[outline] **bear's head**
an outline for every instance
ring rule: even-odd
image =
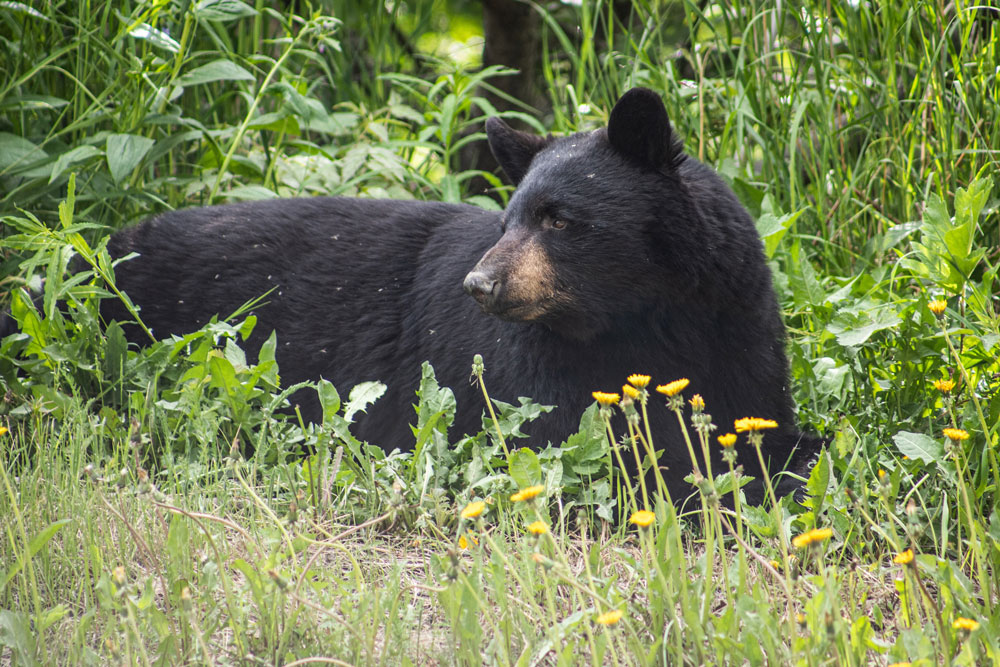
[[[501,219],[502,236],[465,278],[464,287],[486,312],[506,320],[542,323],[555,331],[577,339],[587,339],[610,328],[616,319],[660,307],[664,300],[691,293],[697,280],[691,263],[696,261],[700,218],[679,174],[685,158],[660,97],[648,89],[634,88],[621,97],[611,113],[607,128],[560,138],[542,137],[514,130],[498,118],[488,119],[486,127],[490,147],[505,172],[517,187]]]

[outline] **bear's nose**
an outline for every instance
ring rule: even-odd
[[[465,292],[474,298],[481,304],[492,300],[496,295],[497,285],[497,281],[481,271],[472,271],[464,278],[463,287]]]

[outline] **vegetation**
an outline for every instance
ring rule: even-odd
[[[627,27],[609,0],[538,5],[544,52],[539,62],[552,111],[539,116],[509,100],[503,114],[542,131],[569,132],[601,126],[619,93],[636,84],[660,90],[690,153],[717,167],[757,218],[790,326],[792,373],[803,424],[831,438],[800,504],[789,498],[757,508],[738,502],[734,471],[694,471],[700,494],[678,510],[654,487],[616,490],[619,461],[657,436],[643,430],[643,411],[671,409],[690,427],[692,447],[723,447],[705,425],[705,407],[681,388],[665,401],[652,388],[679,378],[632,379],[625,404],[603,393],[564,446],[527,450],[519,428],[546,408],[488,402],[489,359],[474,366],[484,390],[484,432],[467,436],[448,432],[455,399],[426,366],[415,415],[414,451],[387,453],[350,435],[351,418],[381,394],[377,382],[353,388],[315,384],[327,416],[322,425],[304,425],[286,414],[271,343],[252,365],[238,347],[255,322],[241,316],[141,350],[127,349],[120,328],[99,323],[97,301],[121,297],[103,242],[112,229],[167,208],[264,197],[333,194],[460,201],[497,208],[508,194],[497,176],[465,168],[463,152],[479,139],[501,69],[476,70],[473,3],[291,3],[288,12],[234,0],[0,3],[0,202],[3,286],[20,331],[0,341],[0,517],[0,662],[34,663],[448,664],[995,664],[1000,661],[1000,516],[998,312],[1000,129],[1000,25],[996,11],[959,3],[677,2],[634,0]],[[637,412],[631,434],[608,433],[604,416],[620,408]],[[733,447],[751,447],[767,435],[766,424],[748,422]],[[44,292],[36,308],[28,289]]]

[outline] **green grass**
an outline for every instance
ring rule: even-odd
[[[449,431],[455,398],[424,369],[413,452],[388,454],[350,435],[351,416],[381,393],[376,382],[354,388],[316,384],[327,420],[305,426],[278,410],[287,395],[268,354],[249,367],[238,346],[254,318],[216,323],[187,337],[127,351],[120,328],[102,327],[95,316],[99,298],[127,298],[116,291],[104,249],[109,231],[167,208],[274,196],[333,194],[470,202],[498,206],[469,187],[462,146],[482,138],[482,120],[496,112],[482,96],[503,71],[478,72],[419,50],[467,39],[475,6],[437,2],[296,5],[296,13],[275,11],[268,3],[53,3],[0,5],[0,263],[19,333],[0,342],[0,661],[17,664],[292,663],[318,657],[330,664],[797,664],[800,665],[1000,663],[1000,23],[982,8],[934,3],[732,3],[728,6],[634,0],[630,31],[622,30],[609,1],[543,12],[542,72],[553,111],[542,116],[514,113],[540,130],[560,133],[602,126],[617,96],[633,84],[660,90],[688,151],[717,168],[757,218],[789,326],[792,379],[804,425],[832,441],[807,482],[808,497],[730,511],[718,502],[734,490],[732,472],[701,471],[700,493],[679,512],[655,488],[628,488],[613,472],[649,435],[640,427],[618,445],[596,405],[581,418],[581,431],[560,448],[523,450],[518,427],[544,411],[539,405],[487,404],[490,358],[483,373],[484,404],[496,412],[486,431],[461,439]],[[648,529],[627,523],[644,505],[657,517]],[[810,546],[797,547],[792,539],[813,529],[831,529]],[[459,518],[469,501],[487,499],[480,517]],[[514,502],[516,490],[541,485],[540,497]],[[692,448],[719,446],[693,426]],[[90,269],[74,275],[66,269],[73,254]],[[944,428],[964,428],[968,440],[949,440]],[[45,289],[37,312],[25,290]],[[614,625],[597,620],[613,609],[623,613]],[[954,626],[961,617],[978,622],[975,631]],[[668,410],[656,393],[646,410]],[[542,520],[548,531],[536,537],[528,526]],[[673,402],[690,425],[691,405]]]

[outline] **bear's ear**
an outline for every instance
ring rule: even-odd
[[[640,166],[651,169],[658,169],[672,165],[682,150],[682,145],[674,136],[666,110],[659,95],[647,88],[633,88],[624,94],[616,104],[611,113],[607,130],[608,139],[614,149],[627,158]]]
[[[491,150],[494,156],[514,185],[518,185],[525,175],[535,155],[549,143],[549,138],[515,130],[499,118],[491,117],[486,121],[486,133]]]

